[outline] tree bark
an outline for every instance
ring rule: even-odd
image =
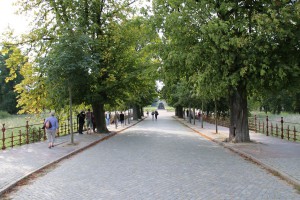
[[[230,126],[229,141],[238,142],[250,142],[249,128],[248,125],[248,118],[247,97],[247,90],[245,85],[244,84],[240,84],[236,89],[230,88],[229,92],[230,114]]]
[[[180,118],[183,118],[183,107],[182,106],[178,106],[178,109],[177,114],[179,115],[176,115]]]
[[[144,118],[144,112],[143,107],[140,107],[140,116],[141,114],[140,120],[143,116]]]
[[[94,103],[92,104],[93,110],[93,111],[95,119],[97,131],[99,133],[109,133],[109,130],[107,128],[105,119],[105,115],[104,104],[102,103]]]
[[[195,120],[196,116],[195,111],[195,107],[193,107],[193,123],[195,126]]]
[[[191,107],[190,103],[188,109],[189,113],[188,120],[190,124],[192,123],[191,118],[192,114],[191,116]]]
[[[71,137],[71,141],[70,141],[72,145],[74,142],[74,137],[73,124],[73,120],[72,115],[73,117],[72,106],[72,92],[70,84],[69,85],[68,89],[69,91],[69,101],[70,111],[69,109],[70,115],[70,127]]]
[[[217,101],[215,98],[215,112],[214,110],[215,114],[215,124],[216,134],[218,134],[218,119],[217,106]]]
[[[139,110],[137,105],[133,105],[133,120],[138,120],[139,114],[138,116],[138,112]]]

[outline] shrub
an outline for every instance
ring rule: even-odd
[[[0,119],[2,119],[7,118],[12,116],[7,112],[5,111],[1,111],[0,109]]]

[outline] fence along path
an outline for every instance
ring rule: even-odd
[[[33,143],[47,140],[46,136],[46,132],[45,129],[42,129],[43,123],[30,124],[29,124],[28,120],[24,126],[17,127],[13,127],[9,128],[4,125],[6,124],[2,124],[1,132],[0,137],[0,149],[4,150],[8,148],[12,148],[16,146],[20,146],[25,144],[29,144]],[[57,137],[65,136],[70,134],[71,130],[70,124],[70,120],[68,119],[64,121],[59,121],[59,130],[56,136]],[[77,118],[75,115],[73,118],[73,128],[74,132],[77,132],[78,128],[78,123]],[[125,115],[125,125],[126,125],[128,119],[129,124],[131,119],[132,117],[132,113]],[[118,125],[114,122],[115,116],[116,115],[112,114],[110,120],[110,124],[115,123],[113,124]],[[84,127],[84,131],[88,130],[85,123]],[[129,115],[131,118],[128,118]]]
[[[265,117],[267,118],[259,118],[255,115],[254,117],[249,117],[248,119],[249,125],[249,129],[258,133],[264,134],[267,136],[272,136],[277,137],[291,141],[298,142],[300,141],[300,123],[295,123],[284,121],[283,117],[282,116],[280,120],[270,120],[268,116]],[[222,118],[217,120],[219,125],[227,127],[231,126],[229,120],[225,118]],[[211,117],[204,117],[204,121],[209,122],[207,123],[215,124],[215,119]]]
[[[31,124],[27,121],[25,126],[7,128],[4,123],[2,126],[0,137],[0,149],[4,150],[8,148],[12,148],[16,146],[21,146],[21,145],[44,141],[46,140],[46,133],[44,129],[42,129],[43,123]],[[66,135],[70,134],[70,125],[69,120],[67,120],[59,123],[59,132],[57,133],[57,137],[65,136]],[[73,120],[73,130],[77,130],[77,120]]]

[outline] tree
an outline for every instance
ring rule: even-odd
[[[168,57],[162,57],[164,63],[168,62],[170,67],[187,71],[194,71],[198,78],[199,89],[203,95],[207,95],[211,99],[228,95],[231,121],[229,140],[237,142],[246,142],[250,141],[248,123],[248,105],[247,100],[249,96],[255,93],[261,93],[269,89],[273,89],[279,86],[287,86],[287,80],[298,72],[299,60],[299,35],[297,35],[299,26],[299,18],[298,13],[299,5],[298,1],[294,6],[284,3],[264,1],[190,1],[183,3],[171,1],[164,2],[154,1],[155,7],[156,21],[172,49],[180,50],[176,55],[174,50],[169,51]],[[181,31],[176,27],[184,27]],[[183,78],[185,73],[180,73]],[[287,55],[292,55],[287,59]],[[170,49],[167,45],[166,50]]]
[[[17,113],[19,109],[17,107],[17,94],[14,90],[14,87],[22,81],[23,77],[20,73],[20,68],[21,68],[19,64],[21,62],[26,62],[26,58],[21,53],[20,49],[14,48],[6,48],[5,45],[2,49],[2,53],[0,53],[0,81],[1,85],[0,90],[0,110],[6,111],[11,114],[15,114]]]
[[[46,94],[46,99],[50,99],[52,104],[57,108],[66,103],[67,94],[63,91],[66,76],[58,77],[57,82],[53,83],[47,78],[50,77],[56,78],[50,73],[58,74],[67,73],[78,68],[78,73],[82,72],[78,67],[78,62],[81,57],[74,57],[78,53],[71,52],[76,42],[70,42],[72,36],[72,32],[76,32],[76,38],[86,38],[86,46],[84,52],[88,59],[84,59],[88,64],[88,88],[85,90],[86,83],[80,81],[76,87],[83,90],[72,90],[72,93],[78,92],[77,97],[82,97],[79,101],[91,104],[93,109],[96,120],[96,124],[98,132],[108,132],[105,122],[104,113],[104,105],[115,105],[118,100],[126,95],[126,91],[133,88],[123,83],[134,81],[135,77],[140,78],[138,74],[143,67],[149,67],[149,65],[142,65],[140,56],[133,56],[133,51],[137,55],[149,40],[144,39],[150,35],[135,34],[143,29],[140,23],[135,23],[139,28],[132,32],[126,31],[128,19],[134,15],[130,6],[133,2],[126,1],[122,2],[93,0],[93,1],[75,1],[68,0],[64,1],[26,0],[19,0],[20,10],[26,12],[37,11],[32,31],[24,39],[21,43],[30,43],[31,49],[36,58],[40,57],[44,58],[34,60],[35,65],[32,66],[32,70],[36,74],[39,80],[32,82],[35,86],[31,91],[40,91],[42,97],[42,87],[36,87],[39,85],[51,91],[51,85],[55,86],[52,91]],[[53,66],[49,69],[57,67],[57,70],[47,70],[47,66]],[[65,52],[60,55],[59,48],[63,48]],[[69,86],[74,82],[65,84]],[[67,47],[69,42],[71,47]],[[63,64],[66,61],[67,65]]]
[[[73,31],[69,31],[60,37],[52,47],[45,58],[40,60],[43,68],[42,70],[47,78],[45,84],[46,82],[46,90],[49,91],[48,96],[56,108],[63,107],[66,105],[65,99],[69,99],[69,110],[71,133],[71,143],[73,143],[73,122],[72,118],[73,114],[72,109],[73,101],[77,104],[81,103],[83,98],[80,98],[80,96],[85,96],[89,88],[89,58],[86,52],[88,40],[81,32],[77,33]],[[79,90],[76,88],[80,88]]]

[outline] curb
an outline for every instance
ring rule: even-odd
[[[143,121],[146,118],[142,118],[142,119],[130,125],[123,129],[118,131],[110,131],[112,132],[108,135],[82,147],[71,152],[63,156],[59,157],[59,158],[48,163],[28,173],[22,177],[11,183],[2,190],[0,192],[0,197],[10,192],[10,191],[24,180],[28,179],[33,175],[37,173],[41,172],[46,169],[52,166],[53,165],[58,163],[65,159],[69,158],[93,146],[116,135]],[[61,142],[60,144],[67,143],[65,142]]]
[[[207,139],[220,145],[227,149],[254,163],[259,165],[260,166],[264,169],[276,176],[280,177],[283,181],[284,180],[295,187],[300,188],[300,182],[294,178],[287,174],[273,167],[246,153],[235,148],[230,146],[223,142],[221,142],[204,134],[183,122],[178,119],[177,117],[173,116],[174,120],[175,119],[185,126],[189,128],[198,134]]]

